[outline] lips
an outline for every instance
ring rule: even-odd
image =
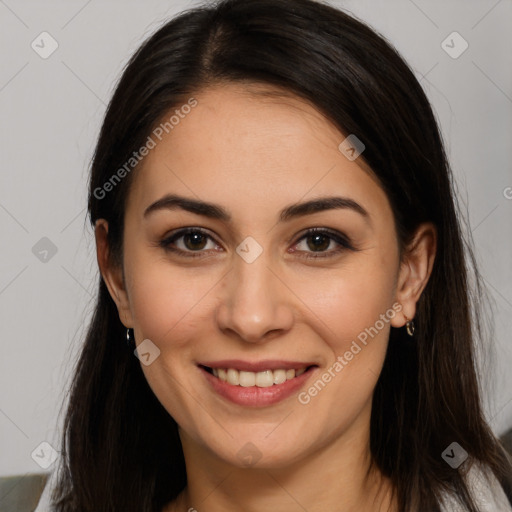
[[[270,360],[257,362],[252,362],[237,360],[222,360],[224,361],[205,362],[198,365],[206,379],[216,393],[239,405],[254,406],[261,406],[270,405],[284,399],[297,391],[319,366],[312,362]]]

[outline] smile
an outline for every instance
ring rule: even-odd
[[[230,385],[234,386],[249,387],[253,386],[262,387],[268,387],[281,384],[285,382],[301,375],[307,370],[306,366],[299,369],[279,369],[273,370],[269,369],[258,372],[243,371],[232,368],[217,368],[209,369],[214,376]]]
[[[253,407],[266,407],[277,403],[299,392],[306,382],[319,368],[317,364],[312,363],[281,361],[244,362],[237,360],[221,361],[208,363],[204,362],[198,365],[210,389],[217,395],[237,405]]]

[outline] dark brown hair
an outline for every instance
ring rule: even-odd
[[[438,511],[441,493],[457,495],[468,511],[477,512],[466,487],[462,467],[455,471],[440,457],[443,450],[455,440],[469,453],[470,459],[489,467],[509,493],[506,477],[511,465],[483,416],[475,358],[476,343],[482,339],[477,297],[480,282],[470,244],[465,248],[451,174],[438,126],[424,91],[409,68],[390,43],[365,24],[336,8],[311,0],[222,0],[183,12],[165,24],[142,45],[127,64],[108,107],[94,155],[90,177],[88,205],[91,223],[102,217],[109,222],[108,238],[111,260],[122,267],[125,202],[136,167],[103,197],[98,192],[144,142],[164,115],[204,88],[224,82],[265,83],[309,101],[345,134],[355,134],[367,146],[362,156],[381,182],[392,206],[401,251],[421,221],[434,222],[438,233],[438,248],[432,275],[417,305],[415,342],[400,329],[392,328],[385,362],[375,390],[371,420],[371,451],[374,464],[393,481],[401,511]],[[164,505],[175,498],[186,485],[185,463],[176,424],[149,388],[138,361],[124,343],[126,330],[120,321],[116,307],[100,275],[97,302],[76,369],[70,395],[62,441],[62,462],[53,498],[57,512],[160,511]],[[472,278],[477,288],[469,288]]]

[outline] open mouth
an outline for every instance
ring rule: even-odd
[[[258,372],[243,371],[232,368],[211,368],[203,365],[199,365],[206,371],[221,381],[233,386],[250,387],[254,386],[264,388],[282,384],[287,381],[294,379],[311,370],[317,366],[313,365],[295,369],[270,369]]]

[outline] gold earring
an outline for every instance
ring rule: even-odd
[[[408,317],[404,315],[404,316],[406,320],[406,326],[407,334],[412,337],[414,335],[415,329],[414,321],[409,319]]]

